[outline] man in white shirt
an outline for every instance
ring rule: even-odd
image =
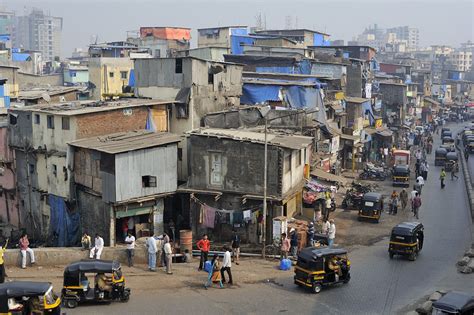
[[[411,210],[413,213],[414,208],[413,205],[413,201],[416,196],[418,192],[415,188],[412,192],[411,190],[410,196],[411,206]]]
[[[165,257],[166,269],[166,273],[168,274],[172,274],[171,268],[172,260],[172,250],[170,242],[169,241],[164,244],[163,249]]]
[[[222,282],[225,283],[225,277],[224,273],[226,270],[229,278],[229,280],[227,283],[231,285],[233,284],[231,269],[231,254],[229,248],[226,246],[224,246],[224,251],[225,251],[224,255],[223,260],[221,271]]]
[[[133,260],[135,244],[135,237],[132,235],[131,230],[128,230],[128,233],[126,239],[125,237],[126,249],[128,262],[128,266],[130,267],[133,266]]]
[[[104,246],[104,241],[102,237],[97,233],[96,233],[94,242],[94,246],[90,251],[90,258],[93,259],[95,253],[95,258],[99,260],[100,260],[101,254],[103,250]]]
[[[330,223],[329,220],[325,219],[324,223],[323,221],[322,230],[322,234],[327,235],[329,232]]]
[[[423,188],[424,183],[425,185],[424,179],[421,175],[416,178],[416,179]]]
[[[158,250],[155,237],[152,235],[147,239],[146,244],[147,249],[148,253],[148,262],[149,270],[154,272],[156,269],[156,258],[157,250]]]
[[[332,218],[329,222],[330,224],[328,234],[328,246],[331,248],[333,246],[336,233],[336,227],[333,219]]]

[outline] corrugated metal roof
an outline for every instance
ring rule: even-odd
[[[370,99],[357,97],[350,97],[346,96],[345,99],[346,102],[355,103],[364,103],[368,101],[370,101]]]
[[[111,134],[97,137],[93,137],[74,141],[68,144],[73,146],[87,149],[91,149],[110,154],[115,154],[132,151],[164,145],[181,141],[181,139],[178,135],[164,132],[160,133],[157,133],[145,130],[140,130],[136,131]]]
[[[44,105],[27,106],[13,109],[15,111],[23,111],[40,112],[58,115],[71,116],[107,111],[144,106],[149,106],[169,104],[175,103],[175,101],[165,101],[145,99],[137,99],[132,98],[128,99],[123,99],[115,101],[80,101],[68,102]]]
[[[19,91],[18,98],[18,99],[22,100],[26,100],[39,99],[43,97],[43,95],[48,94],[46,95],[53,96],[68,93],[78,91],[82,89],[81,87],[72,87],[56,86],[52,86],[54,87],[42,88],[35,88],[27,90],[23,90]]]
[[[229,129],[207,128],[201,128],[187,133],[191,135],[231,139],[231,140],[242,141],[264,144],[265,138],[265,134],[262,132],[250,131],[246,129]],[[267,133],[267,143],[270,145],[293,149],[302,149],[312,144],[313,138],[299,135],[283,135],[271,133]]]

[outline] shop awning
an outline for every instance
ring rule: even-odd
[[[117,211],[116,214],[116,218],[119,219],[121,218],[135,216],[140,215],[144,215],[152,213],[153,209],[153,207],[142,207],[140,208],[130,209],[122,211]]]
[[[321,180],[325,180],[333,182],[338,182],[343,184],[343,185],[347,183],[347,179],[341,176],[335,175],[331,173],[325,172],[324,170],[315,168],[311,171],[311,175],[321,179]]]

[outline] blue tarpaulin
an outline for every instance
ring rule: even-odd
[[[368,115],[370,125],[374,125],[375,121],[373,113],[372,108],[370,101],[367,101],[362,104],[364,116],[365,118],[365,115]]]
[[[128,85],[132,87],[135,87],[135,76],[134,69],[131,69],[130,72],[129,80],[129,84]]]
[[[10,35],[5,34],[1,34],[3,35],[0,35],[0,42],[6,42],[10,41]]]
[[[241,44],[253,45],[255,41],[255,38],[253,37],[242,35],[231,35],[231,54],[233,54],[238,55],[243,54],[243,48]]]
[[[231,33],[231,35],[248,35],[248,32],[246,27],[244,28],[232,28],[230,29]]]
[[[252,84],[244,83],[242,89],[241,104],[252,105],[263,103],[270,101],[279,101],[279,95],[280,85],[268,85]]]
[[[312,64],[311,64],[310,60],[306,59],[305,59],[298,62],[293,64],[295,65],[291,66],[257,66],[255,72],[262,73],[278,73],[295,74],[310,75],[311,73]]]
[[[54,246],[62,247],[75,246],[79,243],[80,237],[80,216],[78,212],[70,212],[66,204],[65,200],[61,197],[49,194],[48,197],[50,208],[50,230],[53,240]]]
[[[29,54],[25,53],[12,53],[12,60],[15,61],[27,61],[31,60],[31,58]]]
[[[318,99],[320,96],[319,90],[312,87],[298,86],[289,86],[285,91],[285,96],[288,103],[292,108],[302,109],[304,108],[311,109],[316,107]]]

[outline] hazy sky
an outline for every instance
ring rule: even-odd
[[[259,13],[266,16],[267,28],[284,28],[286,16],[291,15],[294,24],[297,18],[298,27],[319,30],[331,34],[331,38],[349,40],[364,30],[368,25],[376,23],[381,27],[408,25],[419,28],[421,45],[444,44],[455,46],[468,40],[474,41],[474,0],[401,0],[397,1],[391,0],[285,0],[241,0],[199,1],[193,0],[47,0],[0,0],[1,5],[20,14],[33,7],[44,8],[53,15],[63,17],[64,21],[62,47],[63,56],[68,56],[75,47],[86,47],[96,34],[100,42],[126,39],[126,31],[139,29],[140,26],[185,26],[193,29],[192,37],[196,38],[195,28],[230,25],[255,25],[255,16]]]

